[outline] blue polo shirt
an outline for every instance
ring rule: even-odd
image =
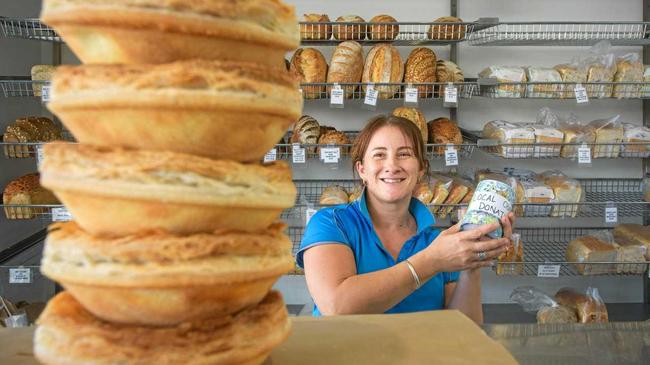
[[[351,203],[321,209],[312,217],[305,229],[302,241],[296,259],[299,266],[304,268],[303,259],[303,254],[309,248],[325,243],[337,243],[349,246],[354,255],[358,275],[388,268],[398,264],[427,247],[438,235],[441,231],[431,226],[435,222],[432,215],[425,205],[415,198],[411,199],[409,211],[415,219],[417,224],[417,233],[405,242],[396,261],[384,247],[376,234],[368,211],[364,192],[359,199]],[[444,284],[458,280],[459,272],[443,272],[437,274],[421,287],[385,313],[401,313],[440,309],[444,309]],[[313,316],[320,316],[321,314],[316,304],[313,311]]]

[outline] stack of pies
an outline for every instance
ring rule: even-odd
[[[302,100],[296,78],[283,68],[284,53],[299,46],[298,25],[292,8],[277,0],[45,0],[41,18],[58,32],[86,65],[58,67],[53,77],[50,108],[81,144],[52,143],[45,146],[40,181],[66,205],[76,221],[51,225],[43,256],[42,272],[67,290],[51,300],[38,322],[34,353],[43,364],[261,364],[272,350],[287,337],[291,327],[282,297],[270,288],[280,276],[294,268],[290,239],[283,233],[287,226],[277,221],[281,211],[294,205],[296,193],[288,166],[281,162],[263,165],[258,162],[302,113]]]

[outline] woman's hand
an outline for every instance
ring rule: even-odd
[[[457,224],[442,232],[425,250],[429,259],[436,262],[436,268],[440,271],[452,272],[473,269],[490,266],[492,261],[505,252],[511,244],[509,238],[512,233],[512,226],[514,222],[514,214],[510,213],[502,219],[504,238],[496,239],[486,239],[486,235],[499,227],[499,223],[488,224],[469,231],[460,231],[460,223]]]

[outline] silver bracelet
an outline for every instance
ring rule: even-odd
[[[404,261],[409,269],[412,275],[416,286],[415,290],[419,289],[421,286],[421,282],[419,277],[414,267],[408,259],[405,259]]]

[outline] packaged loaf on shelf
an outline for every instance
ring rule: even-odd
[[[460,145],[463,143],[463,139],[461,131],[456,122],[443,117],[441,118],[437,118],[428,122],[428,141],[433,144],[440,144],[446,146],[435,146],[433,152],[436,154],[441,155],[443,154],[447,144],[453,144],[458,149],[460,149]]]
[[[613,239],[608,231],[600,231],[591,235],[580,237],[573,240],[567,246],[565,257],[568,262],[574,262],[575,267],[580,274],[589,275],[610,274],[615,272],[615,262],[618,254],[616,246],[614,244]],[[589,264],[591,262],[605,262],[607,263]]]
[[[393,46],[387,43],[374,46],[367,54],[362,76],[362,81],[364,84],[371,83],[401,83],[404,74],[403,63],[398,50]],[[388,99],[393,97],[400,89],[400,85],[390,86],[381,86],[375,85],[374,87],[379,93],[378,97],[382,99]],[[362,90],[366,91],[368,86],[364,85]]]
[[[499,98],[520,98],[524,97],[525,91],[525,86],[519,84],[527,81],[526,73],[523,67],[515,66],[489,66],[479,73],[479,78],[490,78],[495,79],[502,85],[492,86],[488,87],[488,96]]]
[[[333,24],[333,34],[335,39],[340,40],[365,40],[367,31],[367,26],[364,19],[359,16],[353,15],[343,15],[345,16],[340,16],[334,21],[337,23],[350,23],[348,24]]]
[[[616,66],[615,56],[611,51],[611,44],[607,41],[601,41],[592,46],[589,52],[589,55],[582,63],[587,70],[587,82],[592,83],[606,83],[602,85],[587,85],[586,89],[589,98],[607,98],[611,97],[613,89],[611,84],[614,80],[617,64]]]
[[[39,179],[40,175],[36,173],[28,174],[13,180],[6,186],[3,192],[3,202],[5,215],[7,219],[31,219],[38,215],[46,212],[48,208],[28,207],[13,207],[10,205],[53,205],[60,204],[58,200],[51,191],[44,188],[40,185]]]
[[[621,157],[632,157],[645,158],[650,157],[650,128],[638,125],[627,123],[623,123],[624,132],[623,141],[625,143],[636,143],[634,144],[623,144],[621,147]]]
[[[608,323],[608,312],[605,304],[599,293],[597,288],[588,287],[585,294],[578,293],[578,292],[571,288],[561,288],[555,295],[555,300],[560,304],[566,306],[575,310],[578,318],[579,323]]]
[[[437,23],[449,23],[447,24],[437,24],[429,26],[428,34],[428,38],[434,40],[460,40],[464,38],[466,33],[464,24],[459,24],[464,21],[459,18],[451,16],[439,17],[432,22]]]
[[[360,44],[354,41],[347,41],[339,44],[335,49],[332,55],[327,76],[327,83],[359,83],[363,72],[364,65],[363,50]],[[348,85],[343,87],[345,91],[345,97],[350,98],[357,87]],[[327,92],[330,93],[329,87]]]
[[[641,90],[641,95],[639,95],[643,98],[650,98],[650,66],[648,65],[644,65],[644,67],[643,80],[644,84]]]
[[[371,40],[394,40],[398,36],[399,32],[399,25],[395,24],[389,24],[385,25],[381,24],[372,24],[368,26],[368,38]],[[377,15],[370,19],[370,23],[397,23],[396,19],[389,15]]]
[[[584,84],[587,80],[587,72],[586,68],[582,65],[576,64],[562,64],[554,66],[554,68],[560,75],[562,83],[579,83]],[[575,97],[575,84],[569,84],[567,85],[561,85],[558,91],[561,98],[571,98]]]
[[[330,40],[332,33],[332,24],[300,24],[300,31],[301,39],[306,40]],[[331,21],[327,14],[315,14],[304,14],[300,22],[321,23],[327,23]]]
[[[521,235],[517,233],[513,233],[511,237],[512,246],[503,254],[498,257],[498,261],[496,267],[496,271],[497,275],[519,275],[523,274],[524,266],[524,246],[521,239]]]
[[[325,83],[326,81],[328,67],[325,59],[321,52],[314,48],[299,48],[294,53],[290,62],[290,70],[297,74],[301,83]],[[325,90],[325,85],[320,86],[302,86],[304,99],[313,99],[320,98]]]
[[[435,53],[432,49],[424,47],[419,47],[412,50],[408,57],[405,65],[404,82],[413,84],[424,83],[431,83],[436,82],[437,57]],[[419,97],[427,97],[433,93],[434,91],[432,86],[420,85],[422,86],[417,86]]]
[[[515,288],[510,296],[511,300],[521,305],[524,311],[530,313],[536,313],[537,321],[538,324],[553,324],[578,323],[578,317],[574,308],[569,307],[559,304],[554,298],[534,287],[530,286],[524,286]]]
[[[645,258],[647,251],[647,247],[643,245],[631,245],[623,246],[615,242],[615,247],[617,248],[616,267],[616,273],[623,274],[641,274],[645,272],[647,265],[642,263],[646,261]]]
[[[334,205],[345,204],[349,202],[349,198],[348,194],[342,186],[338,185],[332,185],[327,187],[323,190],[319,199],[319,205]]]
[[[538,177],[541,181],[552,189],[555,197],[555,203],[559,203],[558,205],[554,205],[550,216],[557,217],[576,217],[579,212],[580,204],[584,199],[584,192],[579,181],[568,177],[560,171],[556,170],[551,170],[542,173]]]
[[[532,129],[535,136],[535,144],[533,151],[533,157],[538,158],[559,157],[561,151],[562,143],[564,139],[564,133],[558,129],[550,126],[539,124],[531,124],[526,126],[528,126]]]
[[[434,194],[429,184],[425,182],[421,183],[418,183],[415,187],[413,191],[412,196],[420,201],[424,204],[429,204],[433,200]]]
[[[621,83],[634,83],[636,84],[619,85],[615,85],[613,89],[612,97],[617,98],[639,98],[641,93],[641,84],[644,79],[644,67],[639,53],[630,53],[621,57],[616,60],[616,73],[614,77],[614,82]]]
[[[437,214],[436,213],[443,208],[435,205],[444,204],[448,197],[453,184],[453,179],[447,176],[441,174],[435,173],[430,174],[430,180],[429,184],[431,189],[433,193],[433,198],[429,204],[434,205],[431,210],[433,214]]]
[[[596,139],[596,134],[594,129],[578,122],[567,122],[560,122],[557,127],[564,135],[563,141],[563,145],[561,149],[560,156],[564,158],[572,158],[574,159],[578,157],[578,150],[582,144],[585,144],[591,148],[592,148],[592,155],[594,146],[592,146]]]
[[[555,195],[552,188],[551,188],[535,177],[531,178],[526,178],[522,177],[518,179],[524,189],[524,193],[525,197],[524,204],[525,202],[523,216],[530,217],[547,217],[551,214],[552,207],[550,204],[555,202]],[[549,204],[547,205],[536,205],[538,204]],[[535,205],[528,205],[530,204],[537,204]]]
[[[618,115],[608,119],[600,119],[592,121],[587,125],[594,130],[595,136],[595,144],[592,154],[592,158],[615,158],[619,156],[621,147],[620,144],[623,140],[624,134],[624,129],[622,125],[619,121],[620,116]]]
[[[32,81],[50,81],[54,72],[55,67],[51,65],[34,65],[31,69],[31,77]],[[42,96],[42,88],[44,83],[38,82],[33,84],[34,96],[38,97]]]
[[[614,228],[613,233],[614,241],[621,246],[645,246],[646,250],[645,255],[647,260],[650,260],[650,226],[648,226],[637,224],[621,224]]]
[[[410,107],[399,107],[394,109],[392,113],[395,116],[401,117],[409,120],[417,126],[421,133],[424,145],[428,143],[428,125],[426,120],[423,114],[419,109]]]
[[[558,71],[553,68],[537,67],[527,67],[526,72],[527,82],[532,84],[527,85],[526,93],[526,97],[533,98],[552,98],[559,97],[560,86],[558,83],[562,81],[562,78],[558,72]]]
[[[535,137],[534,130],[527,126],[523,126],[501,120],[494,120],[486,123],[483,128],[483,138],[488,139],[494,139],[498,140],[500,144],[504,144],[508,146],[499,145],[489,150],[494,152],[505,158],[529,158],[533,156]],[[516,146],[519,144],[523,146]]]
[[[3,143],[22,143],[47,142],[62,139],[62,128],[50,119],[45,117],[31,117],[22,117],[17,119],[12,123],[8,125],[3,135]],[[4,152],[6,157],[11,158],[26,158],[35,154],[35,150],[34,146],[26,145],[4,145]]]
[[[472,190],[474,186],[472,182],[465,178],[458,176],[454,176],[452,184],[447,198],[444,202],[444,204],[449,205],[455,205],[460,203],[468,193]],[[441,208],[438,212],[438,216],[440,219],[444,219],[453,211],[454,207],[452,206],[447,206]]]

